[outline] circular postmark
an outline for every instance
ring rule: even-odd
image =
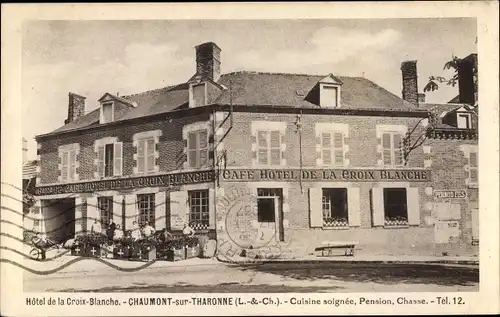
[[[231,188],[224,197],[219,197],[218,210],[218,220],[224,224],[218,228],[223,228],[223,235],[228,240],[221,243],[229,242],[235,247],[223,252],[231,256],[236,253],[243,254],[248,257],[253,258],[267,258],[280,257],[285,249],[290,243],[290,239],[285,240],[283,221],[283,214],[281,204],[281,199],[277,197],[258,197],[250,188]],[[222,236],[220,240],[225,240]]]

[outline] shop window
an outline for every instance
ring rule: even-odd
[[[99,212],[100,210],[100,221],[102,225],[108,225],[111,217],[113,216],[113,197],[98,197],[97,201],[98,207],[97,205]]]
[[[322,200],[323,222],[324,227],[346,227],[349,225],[348,218],[347,188],[323,188],[322,193]]]
[[[141,194],[137,196],[137,205],[139,216],[139,225],[143,226],[148,223],[154,226],[155,222],[155,194]]]
[[[189,191],[188,193],[189,209],[190,207],[189,222],[191,227],[196,230],[203,230],[208,229],[209,225],[209,190],[196,190],[194,191]]]
[[[281,165],[281,135],[280,131],[276,130],[277,131],[257,131],[257,143],[258,151],[257,149],[258,165],[269,165],[274,166]]]
[[[208,166],[208,135],[207,130],[199,130],[197,131],[189,132],[187,142],[187,148],[188,168],[203,168]]]
[[[408,225],[407,193],[405,188],[384,188],[383,193],[384,210],[384,214],[385,226],[393,226]]]

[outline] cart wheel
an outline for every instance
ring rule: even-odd
[[[29,254],[32,259],[36,260],[40,260],[41,255],[41,251],[39,249],[35,248],[33,248],[30,252]]]

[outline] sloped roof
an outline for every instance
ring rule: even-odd
[[[307,98],[308,94],[317,86],[319,81],[329,75],[315,75],[253,72],[241,71],[222,75],[217,83],[225,87],[219,97],[215,100],[213,104],[254,105],[300,107],[320,108],[315,102]],[[132,119],[164,113],[183,108],[188,106],[189,98],[189,83],[182,83],[175,86],[170,86],[141,93],[118,97],[137,104],[137,108],[123,105],[116,108],[115,121]],[[367,79],[359,77],[352,77],[336,76],[335,78],[342,82],[341,95],[341,108],[366,109],[405,110],[416,109],[416,107]],[[89,113],[45,135],[54,134],[65,131],[76,130],[93,125],[99,124],[99,109],[95,109]]]
[[[470,111],[475,114],[475,113],[470,105],[466,104],[449,103],[445,104],[425,103],[421,103],[418,107],[432,112],[442,119],[445,115],[453,111],[463,108]],[[457,129],[459,128],[447,124],[440,121],[436,126],[436,128],[441,129]]]
[[[36,170],[38,163],[36,160],[31,160],[33,161],[26,161],[23,165],[23,179],[30,179],[36,177]]]

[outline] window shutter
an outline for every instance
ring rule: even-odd
[[[70,166],[69,179],[74,180],[76,179],[76,161],[77,159],[76,150],[71,150],[70,153],[69,162]]]
[[[394,148],[394,157],[396,166],[400,166],[404,165],[403,162],[402,140],[402,135],[400,134],[394,134],[394,140],[393,138]]]
[[[343,165],[344,161],[343,144],[343,134],[335,131],[334,136],[334,144],[333,142],[334,148],[334,159],[335,165]]]
[[[153,138],[149,138],[148,140],[147,138],[147,143],[146,147],[147,151],[147,172],[151,172],[155,170],[155,141]]]
[[[67,151],[63,151],[65,152],[62,152],[62,156],[61,173],[61,177],[63,181],[66,181],[68,178],[68,166],[69,154]]]
[[[281,135],[279,131],[270,131],[270,149],[271,165],[280,165],[281,163],[281,141]]]
[[[384,207],[383,188],[372,188],[372,220],[373,226],[383,226],[385,222],[384,209]]]
[[[408,220],[408,224],[411,225],[420,225],[420,212],[419,193],[418,188],[407,188],[407,202]]]
[[[310,227],[323,227],[322,202],[322,188],[309,188],[309,197]]]
[[[209,207],[208,205],[209,211],[209,228],[211,229],[215,229],[216,227],[216,218],[215,201],[216,197],[215,196],[215,190],[213,189],[209,189],[209,194],[208,192],[209,198]]]
[[[146,144],[145,140],[140,140],[138,141],[137,152],[137,169],[139,173],[144,173],[145,171],[145,153],[146,149],[145,148]]]
[[[382,136],[382,157],[384,166],[392,165],[392,158],[391,151],[392,153],[391,146],[391,134],[385,132]]]
[[[348,210],[348,218],[349,226],[360,226],[360,192],[359,188],[348,188],[347,190],[348,206],[347,204]]]
[[[477,167],[477,153],[473,152],[471,152],[470,155],[469,159],[469,163],[470,167]]]
[[[123,160],[122,155],[123,151],[122,149],[123,145],[122,142],[118,142],[114,143],[114,154],[113,152],[114,160],[114,175],[117,176],[121,176],[122,174],[122,164]]]
[[[166,216],[167,218],[165,202],[166,204],[166,193],[165,191],[161,191],[155,194],[155,230],[162,230],[166,228]]]
[[[189,211],[187,201],[187,191],[175,191],[170,193],[170,210],[171,226],[172,230],[182,230],[184,223],[188,220],[187,216]]]
[[[321,140],[322,150],[322,154],[323,164],[326,165],[330,165],[332,162],[331,141],[331,134],[329,133],[322,133]]]
[[[255,160],[257,159],[257,152],[258,148],[257,137],[254,133],[251,137],[252,141],[252,159]]]

